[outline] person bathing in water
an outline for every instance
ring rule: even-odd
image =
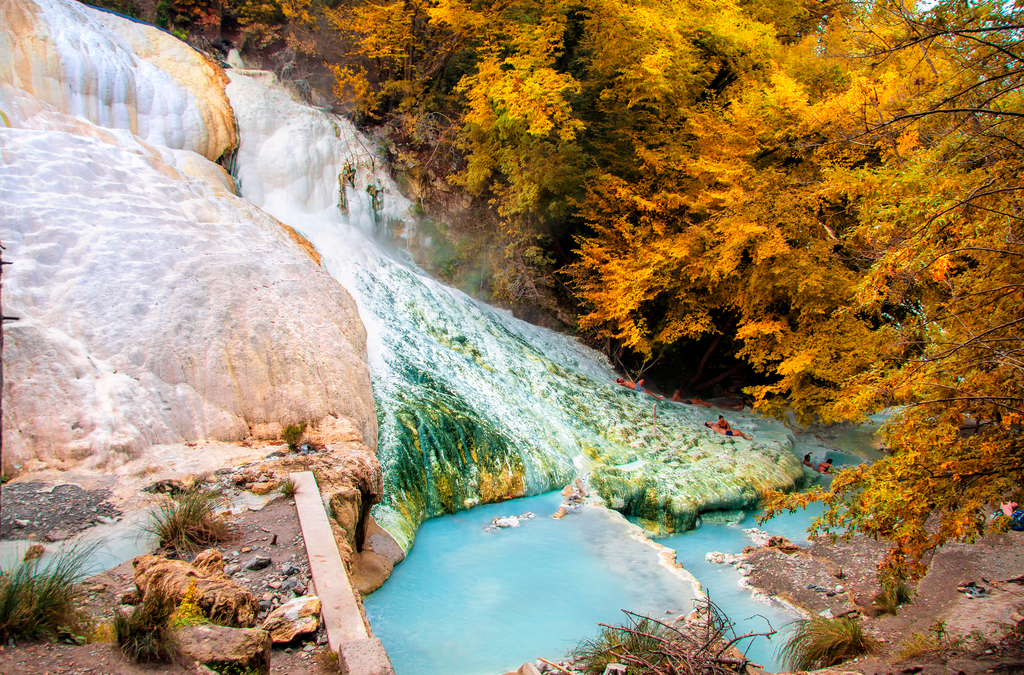
[[[616,383],[620,385],[633,390],[639,393],[645,393],[658,399],[663,401],[664,397],[653,393],[644,388],[643,384],[645,380],[641,378],[638,382],[634,382],[630,380],[626,380],[620,377],[616,379]]]
[[[818,465],[817,469],[818,473],[831,473],[833,466],[833,458],[827,458],[824,462]]]
[[[811,454],[807,453],[804,457],[802,463],[803,465],[815,470],[817,469],[811,460]]]
[[[719,415],[717,421],[713,423],[709,422],[705,422],[705,425],[716,432],[730,437],[737,436],[752,441],[753,437],[741,431],[732,428],[729,423],[725,420],[723,416]]]
[[[681,393],[681,388],[677,388],[672,396],[671,401],[691,405],[698,405],[710,408],[714,405],[709,402],[698,398],[684,398]]]

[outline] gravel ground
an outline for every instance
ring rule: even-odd
[[[24,481],[5,484],[0,492],[0,539],[38,539],[42,541],[59,541],[99,523],[109,522],[121,516],[121,511],[108,501],[112,494],[106,489],[86,490],[74,484],[60,484],[52,487],[44,483]]]
[[[258,511],[249,511],[232,519],[233,538],[217,547],[225,557],[225,571],[237,582],[254,594],[261,606],[260,621],[276,606],[306,592],[313,593],[308,561],[293,499],[278,496]],[[129,663],[113,644],[98,642],[80,646],[64,644],[29,643],[0,646],[0,675],[127,675],[165,673],[169,675],[199,672],[193,663],[161,664],[144,667]],[[80,607],[92,623],[101,624],[107,622],[120,605],[122,595],[135,589],[131,561],[83,581]],[[337,666],[325,668],[321,663],[329,651],[325,632],[322,627],[318,633],[289,645],[277,646],[272,651],[271,674],[314,675],[337,671]],[[234,472],[223,472],[220,477],[221,488],[230,493],[237,492],[231,485]],[[252,564],[258,558],[270,559],[263,568],[262,561]]]
[[[913,601],[899,609],[897,615],[868,616],[863,619],[866,630],[882,642],[882,654],[842,665],[841,669],[872,675],[975,675],[987,673],[1024,673],[1024,585],[1010,581],[1024,573],[1024,534],[1011,532],[989,535],[970,545],[949,543],[932,558],[928,574],[913,588]],[[742,556],[753,569],[748,581],[752,588],[794,603],[812,615],[828,610],[836,616],[859,608],[870,609],[873,596],[879,589],[875,566],[886,545],[860,536],[846,541],[815,543],[802,553],[787,554],[762,548]],[[953,643],[901,660],[898,655],[918,636],[931,636],[940,622]],[[969,581],[986,590],[982,597],[972,598],[957,589]],[[834,593],[838,584],[844,592]]]

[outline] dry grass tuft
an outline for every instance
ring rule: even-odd
[[[156,594],[150,594],[145,601],[129,613],[117,612],[112,623],[117,643],[126,657],[136,662],[145,664],[167,662],[174,660],[179,653],[171,634],[170,619],[175,609],[174,604],[170,599]]]
[[[227,539],[229,535],[228,527],[216,514],[216,509],[223,504],[223,496],[217,491],[198,489],[191,489],[174,496],[162,504],[152,516],[145,529],[158,538],[161,546],[172,548],[180,554],[193,553],[206,546]]]
[[[847,617],[829,619],[817,617],[794,622],[791,636],[780,651],[781,659],[793,670],[813,670],[833,666],[857,657],[875,652],[879,646],[878,642],[866,633],[858,620]]]
[[[886,614],[897,615],[897,611],[902,605],[909,604],[912,598],[912,594],[910,589],[905,582],[899,581],[886,584],[880,592],[873,599],[875,604]]]

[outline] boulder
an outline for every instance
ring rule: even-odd
[[[403,562],[405,555],[403,549],[391,535],[377,524],[375,520],[370,515],[366,527],[366,539],[363,550],[371,550],[379,556],[385,559],[393,566]]]
[[[267,631],[256,628],[235,628],[213,625],[198,625],[175,629],[172,634],[182,653],[201,664],[219,672],[225,672],[229,668],[234,672],[246,671],[267,675],[270,670],[272,644],[270,635]]]
[[[273,480],[267,481],[254,483],[250,491],[257,495],[266,495],[278,487],[278,482]]]
[[[380,588],[389,577],[394,569],[390,561],[371,550],[365,550],[359,553],[352,555],[350,580],[354,588],[364,597]]]
[[[284,644],[290,642],[300,635],[313,633],[318,629],[320,622],[321,602],[317,596],[303,596],[294,599],[280,606],[268,615],[262,625],[263,630],[268,631],[274,644]]]
[[[516,671],[517,675],[542,675],[538,669],[535,664],[531,662],[528,662],[524,664]]]
[[[132,562],[134,569],[134,581],[138,590],[138,594],[130,594],[140,601],[154,593],[169,598],[176,604],[180,603],[190,585],[194,583],[199,594],[198,603],[205,615],[214,620],[231,626],[250,627],[255,625],[259,607],[254,597],[243,587],[227,578],[223,572],[223,561],[218,552],[205,551],[197,557],[198,567],[184,562],[150,555],[138,556]]]
[[[227,577],[223,556],[220,551],[213,549],[207,549],[200,553],[192,562],[192,566],[196,568],[203,577],[210,578],[216,578]]]
[[[798,553],[804,550],[799,546],[791,543],[791,542],[788,538],[781,536],[770,536],[765,546],[769,547],[784,553]]]

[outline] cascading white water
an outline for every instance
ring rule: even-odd
[[[738,415],[741,428],[767,427],[756,444],[726,439],[702,429],[703,409],[664,403],[656,425],[652,424],[654,400],[616,386],[612,369],[599,354],[562,335],[526,324],[432,279],[379,244],[375,238],[390,221],[413,227],[409,205],[364,139],[344,120],[296,102],[268,75],[233,73],[227,90],[238,121],[240,141],[237,163],[242,195],[307,237],[322,255],[325,268],[356,297],[367,332],[379,424],[379,451],[389,498],[373,514],[407,547],[420,520],[487,501],[540,492],[562,485],[582,467],[593,468],[603,491],[617,506],[660,523],[668,530],[692,527],[699,510],[751,507],[763,487],[792,487],[804,477],[788,446],[785,429]],[[383,204],[375,209],[366,187],[383,191]],[[356,178],[348,185],[344,177],[354,168]]]
[[[2,184],[12,255],[26,262],[11,274],[8,301],[24,313],[16,363],[38,390],[10,391],[14,405],[4,406],[25,456],[45,459],[40,439],[53,439],[53,462],[112,452],[130,455],[153,444],[204,438],[231,440],[279,424],[347,417],[370,447],[378,441],[388,497],[374,514],[407,548],[423,518],[561,486],[580,470],[592,470],[592,482],[612,505],[666,531],[688,529],[707,510],[749,508],[764,488],[794,488],[805,479],[782,426],[737,413],[735,425],[755,433],[755,443],[719,436],[700,427],[705,410],[665,403],[652,424],[652,399],[613,385],[614,373],[601,355],[564,336],[526,324],[435,281],[379,244],[376,237],[397,220],[414,227],[406,201],[367,141],[347,121],[294,101],[268,74],[235,72],[224,96],[225,74],[168,34],[64,0],[12,0],[5,4],[1,38],[11,51],[0,56],[0,104],[8,130],[0,141],[13,158]],[[364,326],[380,433],[370,418],[361,329],[351,318],[350,303],[266,213],[295,228],[317,247],[323,267],[354,296]],[[243,200],[211,161],[234,140],[236,118],[239,142],[236,164]],[[31,347],[46,344],[59,366],[43,372]],[[114,302],[93,279],[108,285],[136,302]],[[60,164],[69,165],[67,186],[59,184]],[[95,227],[94,238],[78,237],[84,226]],[[55,418],[52,409],[75,413]]]

